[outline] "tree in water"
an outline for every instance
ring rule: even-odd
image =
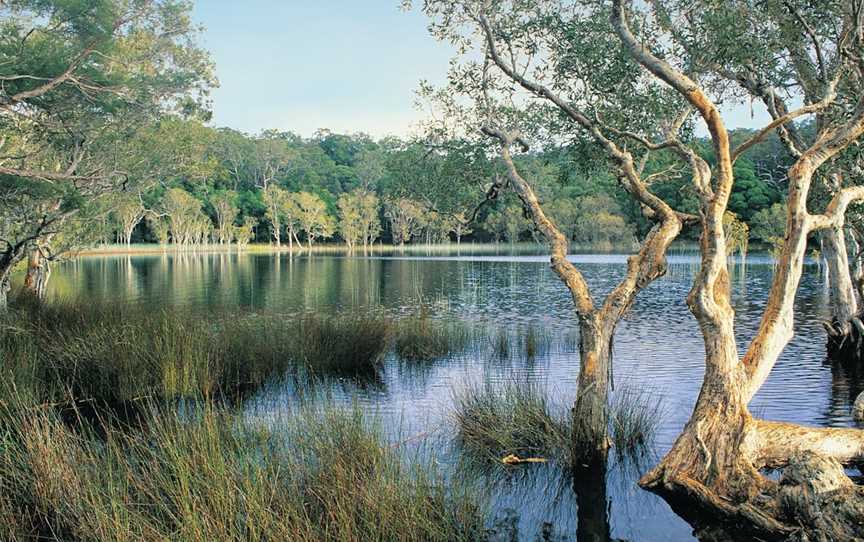
[[[384,211],[385,217],[389,220],[393,244],[403,246],[418,234],[423,223],[423,211],[422,207],[412,200],[404,198],[390,198],[384,201]]]
[[[232,240],[235,229],[234,223],[239,212],[235,202],[237,197],[236,192],[230,191],[224,191],[213,195],[210,199],[214,212],[216,220],[216,226],[215,233],[220,244],[230,244]]]
[[[714,165],[694,154],[694,184],[700,200],[701,266],[687,302],[699,325],[705,342],[706,368],[702,389],[689,422],[661,463],[641,480],[641,485],[664,496],[682,515],[698,522],[698,511],[763,538],[784,538],[816,532],[828,539],[850,539],[864,536],[860,520],[864,493],[849,480],[840,466],[864,460],[864,432],[853,429],[817,428],[755,419],[747,405],[765,382],[793,332],[793,303],[801,276],[809,235],[824,230],[842,230],[848,204],[864,198],[863,187],[840,188],[821,214],[808,211],[808,195],[815,175],[864,135],[864,98],[858,85],[862,76],[862,6],[857,2],[827,3],[815,14],[809,4],[794,2],[753,6],[750,2],[708,3],[659,3],[635,7],[625,0],[613,0],[610,21],[625,50],[653,77],[680,94],[695,110],[710,131]],[[733,166],[737,158],[776,129],[798,154],[788,173],[789,183],[785,236],[760,328],[741,357],[735,339],[727,265],[727,237],[723,222],[735,178]],[[757,85],[774,120],[752,137],[733,148],[722,115],[707,90],[708,75],[733,82],[750,92],[754,80],[769,86]],[[674,65],[670,56],[658,57],[648,36],[634,35],[628,19],[636,17],[644,33],[652,30],[647,20],[660,20],[661,26],[694,63],[689,67],[702,78],[695,79]],[[805,95],[804,106],[790,111],[768,81],[779,74],[773,70],[781,67],[789,88],[800,88]],[[789,136],[793,119],[816,112],[821,118],[815,139],[806,143]],[[719,66],[705,60],[729,54],[725,38],[759,53],[758,62],[725,57],[728,64]],[[780,483],[760,474],[765,468],[785,468]],[[808,65],[816,69],[816,81],[806,81]],[[747,21],[748,25],[725,25],[730,18]],[[848,93],[838,92],[838,88],[858,89]]]
[[[573,10],[562,9],[553,2],[522,3],[474,1],[452,2],[426,1],[425,10],[433,19],[432,29],[438,38],[465,44],[474,38],[473,46],[485,51],[483,63],[468,59],[455,67],[451,76],[453,87],[432,95],[445,117],[470,136],[481,132],[493,142],[504,172],[486,194],[497,197],[497,191],[507,189],[517,196],[524,214],[550,245],[550,265],[571,294],[579,321],[581,366],[574,412],[574,458],[576,467],[600,465],[604,473],[608,446],[608,393],[610,385],[612,342],[617,325],[633,304],[639,292],[666,272],[666,250],[685,225],[696,218],[678,212],[652,193],[649,184],[663,174],[645,171],[649,153],[675,146],[689,116],[669,93],[658,93],[639,103],[636,92],[624,92],[623,97],[611,96],[605,90],[613,80],[617,86],[638,88],[642,78],[640,70],[621,53],[609,57],[619,47],[614,37],[593,32],[583,36],[564,25],[549,22]],[[545,132],[569,138],[584,137],[605,154],[624,190],[641,206],[653,223],[638,252],[629,258],[624,278],[599,304],[579,269],[568,260],[569,238],[551,218],[535,186],[526,175],[513,151],[529,151],[528,139],[532,134],[539,138]],[[665,135],[667,142],[648,146],[638,156],[629,151],[625,131],[642,129],[647,124],[653,135]],[[531,97],[540,99],[542,105],[523,112],[512,105],[525,101],[525,96],[514,96],[513,85]],[[592,74],[593,80],[569,80],[563,73]],[[596,20],[577,21],[581,30],[596,27]],[[473,100],[470,109],[454,97],[461,93]],[[567,46],[587,51],[585,57],[567,54]],[[634,110],[633,116],[619,114],[623,103]],[[530,78],[519,66],[532,65]],[[576,92],[583,96],[576,102],[567,98]],[[582,40],[575,44],[565,42],[571,39]],[[609,116],[610,123],[598,120]]]
[[[342,194],[339,198],[337,203],[339,214],[339,231],[351,251],[358,244],[362,244],[366,249],[377,237],[380,231],[380,222],[378,214],[379,207],[378,198],[375,194],[362,189],[358,189],[351,192]]]

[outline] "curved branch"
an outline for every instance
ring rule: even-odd
[[[501,144],[501,155],[507,169],[510,182],[532,219],[536,227],[550,241],[551,251],[551,266],[570,291],[578,311],[580,319],[586,319],[592,317],[594,313],[594,303],[587,284],[579,270],[567,259],[569,244],[566,237],[554,223],[547,217],[530,185],[518,172],[512,159],[510,148],[520,137],[516,134],[510,134],[496,128],[486,126],[482,129],[485,134],[499,140]]]
[[[742,154],[765,139],[771,132],[781,127],[795,119],[802,116],[820,111],[828,107],[836,98],[836,91],[833,84],[823,99],[816,103],[805,106],[776,118],[769,124],[752,137],[740,145],[732,151],[732,160],[733,162]]]

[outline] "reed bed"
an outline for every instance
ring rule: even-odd
[[[299,407],[266,427],[254,425],[235,412],[208,403],[182,414],[150,402],[144,427],[137,432],[117,431],[107,424],[104,434],[71,430],[51,408],[30,402],[30,398],[7,393],[0,407],[0,540],[140,541],[279,540],[317,541],[484,540],[487,502],[475,489],[456,480],[445,480],[433,461],[402,457],[385,439],[380,425],[356,408],[339,409],[322,403]]]

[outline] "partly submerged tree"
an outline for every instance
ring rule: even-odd
[[[679,93],[695,110],[710,131],[714,165],[699,158],[695,183],[700,202],[701,267],[687,301],[702,330],[706,353],[706,370],[702,388],[689,423],[659,465],[642,479],[642,485],[665,496],[680,511],[692,519],[699,511],[752,530],[761,537],[787,537],[805,526],[835,540],[864,536],[859,522],[862,494],[843,473],[840,464],[864,460],[864,432],[853,429],[818,428],[754,419],[747,405],[763,385],[793,333],[793,308],[810,234],[824,230],[841,232],[849,203],[864,198],[864,187],[840,188],[821,213],[808,210],[808,195],[815,175],[827,169],[864,135],[864,95],[860,87],[864,70],[864,5],[857,1],[812,4],[808,2],[659,2],[636,6],[624,0],[614,0],[608,9],[612,27],[627,52],[658,81]],[[741,357],[736,343],[726,258],[727,237],[723,221],[735,181],[734,163],[742,154],[772,131],[777,129],[797,158],[788,172],[787,216],[784,241],[759,329]],[[765,103],[774,120],[752,138],[733,147],[718,104],[718,91],[727,81]],[[794,118],[816,113],[818,125],[814,139],[795,137]],[[678,55],[650,43],[645,34],[662,34]],[[780,484],[759,472],[767,468],[787,468]],[[803,99],[804,105],[794,111],[785,104],[790,93]],[[642,32],[634,35],[629,20],[635,19]],[[811,486],[811,478],[821,478],[822,487]]]
[[[363,189],[358,189],[348,193],[342,194],[337,203],[339,214],[339,231],[351,250],[358,244],[368,247],[380,233],[379,201],[376,195]]]
[[[222,191],[210,197],[210,202],[213,208],[216,220],[216,236],[220,244],[230,244],[232,240],[235,229],[235,221],[239,211],[235,203],[237,196],[236,192],[232,191]]]
[[[838,465],[864,461],[864,432],[854,429],[818,428],[754,419],[747,405],[764,383],[793,333],[792,310],[810,234],[824,229],[841,233],[847,205],[864,197],[864,187],[841,187],[820,214],[808,211],[808,194],[815,174],[858,142],[864,132],[864,94],[860,91],[864,69],[864,7],[860,1],[798,2],[708,2],[676,0],[633,4],[625,0],[586,2],[428,2],[425,9],[437,18],[432,28],[469,50],[472,42],[465,28],[477,29],[485,44],[485,62],[469,62],[458,74],[459,89],[478,94],[484,132],[499,141],[509,183],[553,248],[552,266],[572,293],[580,319],[582,365],[576,409],[576,436],[598,445],[605,430],[605,397],[610,341],[616,325],[639,291],[665,270],[665,250],[687,219],[653,194],[637,153],[668,150],[689,164],[699,209],[701,266],[687,301],[705,339],[706,369],[702,389],[689,422],[660,464],[642,479],[641,485],[666,497],[680,513],[693,520],[700,511],[768,538],[790,536],[804,524],[837,539],[861,538],[861,494]],[[527,149],[525,133],[514,129],[513,100],[498,106],[488,96],[507,87],[488,76],[494,65],[508,80],[549,103],[607,152],[622,184],[656,222],[637,255],[630,258],[625,279],[598,309],[580,272],[566,258],[566,239],[547,214],[511,154],[515,144]],[[727,236],[723,225],[735,180],[734,161],[776,129],[798,156],[788,172],[787,220],[784,242],[759,330],[741,357],[736,343],[727,264]],[[717,101],[736,94],[763,100],[774,121],[734,148]],[[681,120],[663,122],[664,104],[683,104],[706,125],[712,145],[709,158],[680,136]],[[796,141],[794,119],[818,113],[816,136]],[[761,474],[761,468],[788,468],[782,484]],[[802,477],[819,477],[824,487],[802,487]],[[785,104],[790,92],[805,104],[794,111]],[[638,36],[631,31],[630,19],[637,19]],[[639,76],[631,72],[633,61],[641,67]],[[670,88],[678,99],[666,98]],[[642,100],[650,107],[635,107]]]
[[[619,47],[615,37],[602,30],[606,18],[552,2],[429,1],[424,8],[433,19],[432,28],[437,37],[457,43],[466,57],[451,71],[451,88],[432,94],[443,112],[442,119],[466,130],[466,137],[481,132],[497,144],[499,157],[504,170],[487,192],[487,198],[496,198],[499,191],[509,189],[520,199],[522,210],[550,245],[552,268],[572,294],[579,322],[581,364],[578,395],[574,409],[574,457],[577,463],[604,464],[608,446],[608,395],[613,336],[618,323],[633,304],[639,292],[666,271],[666,250],[692,217],[681,214],[651,192],[650,182],[661,175],[644,171],[649,152],[675,147],[688,117],[672,93],[657,91],[644,98],[639,91],[644,85],[644,75]],[[568,260],[569,238],[550,217],[534,184],[512,153],[517,149],[528,151],[530,139],[542,140],[576,139],[603,153],[625,191],[642,206],[653,223],[638,252],[629,259],[625,277],[599,305],[578,267]],[[632,154],[626,134],[632,131],[645,132],[652,138],[665,136],[667,140]],[[472,102],[470,108],[454,96],[462,94]],[[473,60],[475,50],[481,51],[481,61]],[[609,87],[618,89],[618,94],[609,94]],[[685,163],[694,163],[685,153]]]
[[[384,201],[384,215],[389,220],[392,240],[394,244],[402,246],[411,241],[412,238],[419,233],[423,221],[424,211],[420,204],[408,198],[390,198]]]

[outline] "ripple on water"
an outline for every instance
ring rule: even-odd
[[[429,307],[436,319],[454,316],[481,327],[500,327],[514,332],[531,324],[549,334],[555,347],[530,362],[517,355],[503,361],[480,349],[418,366],[406,366],[390,355],[374,382],[335,382],[329,391],[338,401],[355,401],[377,412],[397,434],[412,435],[432,430],[446,438],[452,430],[448,420],[454,388],[471,381],[500,381],[517,375],[545,387],[563,409],[574,399],[579,360],[572,343],[575,330],[573,303],[542,256],[473,255],[348,258],[336,256],[291,257],[286,255],[216,254],[169,254],[126,257],[90,257],[59,265],[51,280],[55,294],[83,294],[90,298],[123,299],[142,304],[231,308],[240,307],[282,312],[383,308],[394,314],[412,314],[421,303]],[[614,380],[617,385],[648,389],[663,400],[665,414],[657,436],[658,454],[669,447],[687,419],[697,396],[704,368],[704,350],[699,331],[684,302],[698,264],[691,255],[672,256],[668,274],[645,291],[616,333],[614,348]],[[824,362],[824,336],[818,321],[826,315],[827,296],[823,277],[816,266],[806,266],[796,305],[796,334],[752,405],[757,416],[817,425],[850,425],[849,405],[861,386],[859,377]],[[577,528],[576,495],[553,471],[528,480],[494,486],[494,500],[502,520],[530,541],[544,522],[554,523],[554,534],[573,540]],[[635,487],[635,473],[612,469],[608,476],[608,521],[613,536],[630,540],[691,540],[690,527],[671,512],[665,502]],[[743,349],[757,330],[773,272],[769,258],[749,256],[746,265],[731,266],[731,278],[739,348]],[[607,293],[623,275],[626,256],[586,254],[573,256],[594,291]],[[292,391],[288,385],[259,398],[257,415],[290,402]]]

